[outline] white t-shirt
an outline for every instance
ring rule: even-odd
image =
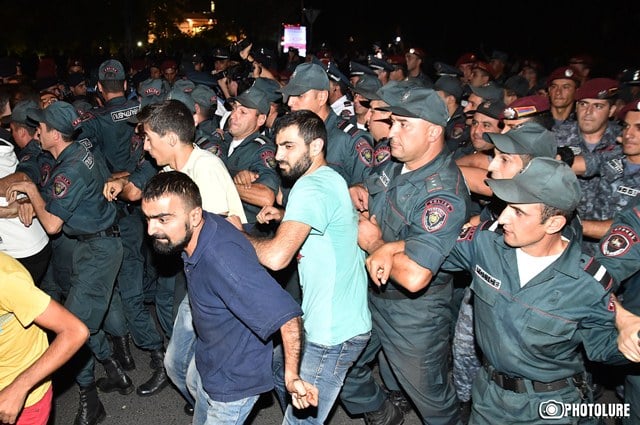
[[[0,251],[4,252],[14,258],[19,259],[28,257],[39,253],[48,243],[49,237],[38,220],[34,218],[31,226],[27,227],[17,218],[6,218],[0,219]],[[0,139],[0,178],[6,176],[15,172],[18,161],[13,145],[4,139]],[[0,208],[8,205],[5,197],[0,197]]]

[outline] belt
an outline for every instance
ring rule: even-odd
[[[560,379],[550,382],[541,382],[518,377],[514,377],[497,371],[489,365],[483,364],[488,373],[491,380],[503,389],[517,393],[526,393],[528,390],[525,382],[530,382],[531,386],[535,392],[547,392],[556,391],[567,387],[571,385],[579,386],[583,384],[585,380],[583,373],[579,373],[567,378]]]
[[[79,235],[74,236],[74,238],[81,241],[85,241],[97,238],[112,237],[120,237],[120,230],[118,224],[115,224],[105,230],[96,233]]]

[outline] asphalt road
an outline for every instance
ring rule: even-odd
[[[191,417],[186,415],[183,411],[185,401],[176,389],[170,386],[155,395],[148,397],[139,397],[135,391],[125,397],[117,392],[98,394],[104,406],[108,416],[100,425],[191,425]],[[78,408],[78,388],[63,367],[54,377],[54,411],[48,425],[72,425]],[[250,419],[246,424],[257,425],[278,425],[282,424],[283,414],[275,398],[269,393],[263,395],[256,406]],[[136,369],[128,373],[136,386],[146,381],[151,376],[152,371],[149,365],[149,354],[132,346],[132,353],[135,359]],[[356,424],[364,424],[363,418],[350,418],[344,410],[338,404],[327,423],[333,425]],[[412,411],[405,418],[404,425],[417,425],[422,423]],[[96,366],[96,379],[105,376],[103,368],[98,362]]]
[[[98,394],[104,406],[108,417],[100,425],[191,425],[191,418],[183,412],[185,401],[173,386],[168,386],[155,396],[141,397],[134,392],[125,396],[116,392]],[[78,408],[78,389],[67,369],[62,368],[54,376],[54,408],[48,425],[72,425]],[[254,425],[278,425],[282,423],[283,414],[275,398],[270,392],[260,398],[247,424]],[[128,373],[136,386],[146,381],[153,374],[149,364],[150,357],[148,353],[138,349],[133,344],[131,348],[136,364],[136,369]],[[363,418],[351,418],[338,402],[326,424],[332,425],[363,424]],[[613,387],[608,385],[598,403],[620,403],[613,391]],[[404,425],[418,425],[423,423],[413,411],[406,415]],[[96,369],[96,379],[105,375],[103,367],[97,362]],[[613,419],[605,419],[605,425],[617,425]]]

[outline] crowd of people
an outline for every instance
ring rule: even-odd
[[[90,58],[74,58],[60,71],[50,57],[42,57],[35,75],[25,74],[16,58],[0,58],[0,196],[0,270],[0,371],[0,423],[47,424],[52,402],[51,374],[73,357],[80,398],[74,425],[96,425],[107,416],[99,394],[113,392],[150,397],[172,384],[179,390],[194,424],[234,424],[246,421],[261,394],[274,390],[283,413],[283,424],[324,424],[336,402],[369,425],[400,425],[411,409],[427,424],[541,423],[558,414],[548,400],[576,404],[597,402],[602,369],[620,376],[619,396],[631,409],[623,424],[640,423],[640,272],[640,69],[625,69],[614,75],[595,74],[593,58],[578,53],[547,73],[537,60],[513,60],[499,49],[487,56],[465,51],[454,64],[432,61],[420,45],[389,53],[380,48],[358,58],[335,57],[327,49],[302,57],[292,48],[282,60],[248,42],[159,60],[108,58],[89,68]],[[136,387],[126,372],[136,368],[130,344],[148,352],[153,375]],[[597,423],[601,418],[579,418],[567,414],[568,423]],[[104,367],[105,376],[96,380],[95,361]]]

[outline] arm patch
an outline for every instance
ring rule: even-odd
[[[591,257],[584,268],[585,271],[598,281],[605,291],[607,291],[613,286],[614,280],[605,267],[600,264],[595,258]]]

